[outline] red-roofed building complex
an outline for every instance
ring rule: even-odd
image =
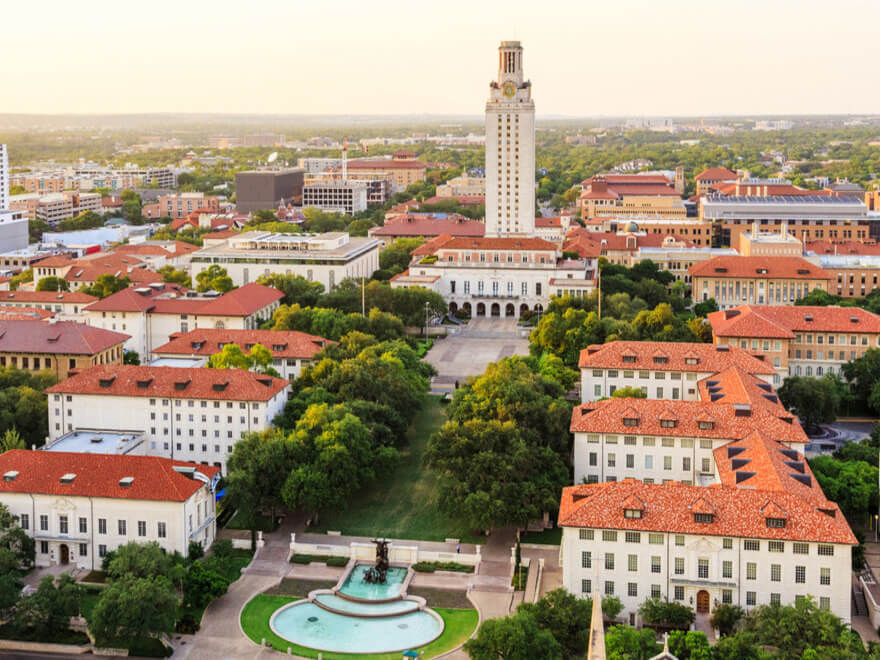
[[[397,216],[392,220],[387,220],[383,226],[371,228],[368,232],[369,237],[378,239],[384,247],[400,238],[412,238],[421,237],[429,239],[446,234],[457,237],[475,237],[482,238],[485,233],[485,225],[482,221],[469,219],[459,214],[430,214],[414,213]]]
[[[0,366],[32,371],[49,370],[58,378],[66,378],[70,370],[81,369],[102,364],[121,364],[123,360],[123,346],[129,335],[69,321],[15,320],[0,320]]]
[[[687,212],[680,195],[666,177],[661,175],[609,175],[596,175],[582,183],[582,191],[579,198],[582,219],[588,221],[598,218],[644,216],[660,216],[670,218],[686,218]]]
[[[616,342],[609,346],[589,347],[581,358],[582,368],[625,375],[621,384],[645,388],[650,399],[613,398],[582,403],[573,410],[571,429],[574,436],[574,485],[563,489],[558,521],[563,530],[561,554],[564,586],[575,595],[618,595],[632,626],[640,624],[638,609],[646,598],[657,597],[693,607],[699,615],[709,615],[720,603],[749,608],[771,603],[788,604],[808,595],[816,597],[820,606],[848,621],[850,614],[851,548],[857,542],[838,506],[825,497],[803,455],[806,437],[796,418],[783,407],[769,382],[767,364],[731,347],[643,342]],[[695,388],[696,400],[675,400],[668,397],[675,386]],[[706,377],[703,369],[720,369]]]
[[[273,367],[284,379],[292,380],[298,377],[303,367],[307,366],[319,352],[328,345],[337,343],[320,337],[296,331],[252,330],[239,330],[204,328],[182,333],[175,333],[170,336],[169,342],[153,350],[153,354],[158,357],[176,358],[209,357],[222,351],[225,345],[234,344],[240,347],[245,353],[249,353],[255,344],[260,344],[272,353]]]
[[[78,291],[68,292],[32,291],[20,289],[13,291],[0,291],[0,310],[11,311],[17,308],[36,309],[45,310],[60,320],[74,320],[80,318],[84,307],[99,300],[95,297]]]
[[[254,283],[248,284],[221,295],[198,294],[171,283],[156,283],[142,287],[130,287],[89,305],[83,310],[88,325],[123,332],[132,336],[124,348],[138,352],[143,361],[151,354],[154,348],[166,343],[172,334],[199,328],[250,330],[258,328],[262,322],[268,320],[279,306],[283,294],[276,289]]]
[[[815,289],[831,291],[831,275],[823,269],[799,257],[771,257],[719,256],[694,265],[690,269],[692,284],[692,296],[695,301],[714,299],[721,310],[744,304],[773,304],[794,305],[795,301],[805,297]]]
[[[219,468],[157,457],[25,450],[11,450],[0,455],[0,500],[18,520],[20,526],[36,543],[35,564],[39,567],[63,565],[90,570],[100,570],[103,558],[120,546],[135,540],[140,543],[155,542],[168,553],[178,552],[187,557],[190,542],[196,542],[206,549],[212,544],[216,534],[214,493],[219,473]]]
[[[723,182],[735,181],[738,178],[736,173],[724,167],[715,167],[704,170],[695,176],[696,190],[697,195],[702,195],[708,193],[711,186]]]
[[[143,436],[147,454],[208,464],[223,468],[232,449],[243,433],[269,428],[275,416],[283,410],[289,389],[289,381],[243,370],[119,365],[103,365],[84,370],[49,388],[49,439],[53,442],[71,433],[86,431],[125,433]]]
[[[774,306],[743,305],[709,314],[708,319],[712,326],[714,343],[741,347],[773,366],[777,373],[777,383],[789,375],[822,376],[828,373],[841,373],[842,364],[860,357],[870,348],[880,347],[880,317],[861,308],[828,306]]]

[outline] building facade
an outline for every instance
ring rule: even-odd
[[[214,466],[225,470],[226,461],[243,433],[261,431],[271,427],[272,421],[284,408],[289,390],[289,381],[242,370],[122,365],[103,365],[84,370],[47,389],[50,442],[74,431],[106,431],[139,434],[145,438],[146,454]]]
[[[0,455],[0,500],[17,519],[20,527],[36,542],[36,567],[68,565],[87,570],[100,570],[104,556],[132,540],[140,543],[155,542],[168,553],[178,552],[188,557],[190,541],[208,549],[216,535],[214,493],[219,473],[218,468],[153,457],[18,450],[13,450]]]
[[[535,214],[535,107],[531,95],[531,83],[523,78],[523,49],[519,41],[504,41],[499,48],[499,62],[497,78],[490,83],[490,97],[486,104],[486,202],[486,237],[502,237],[515,235],[534,236]]]
[[[288,202],[301,205],[303,193],[304,171],[298,168],[282,170],[259,170],[240,172],[236,173],[236,212],[240,214],[247,214],[264,209],[273,210]]]
[[[303,186],[302,202],[303,207],[313,207],[328,212],[335,212],[351,215],[366,210],[368,203],[369,182],[356,180],[333,180],[310,183]]]
[[[448,180],[445,184],[438,185],[436,189],[436,195],[440,197],[485,197],[486,193],[486,178],[482,177],[470,176],[465,174]]]

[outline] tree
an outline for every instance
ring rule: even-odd
[[[84,286],[80,288],[81,292],[101,298],[107,297],[130,286],[131,282],[130,278],[126,276],[120,277],[109,273],[105,273],[98,276],[95,282],[90,286]]]
[[[97,639],[105,642],[123,638],[139,639],[160,634],[173,632],[178,608],[178,596],[172,583],[167,577],[160,575],[155,577],[141,578],[127,575],[111,581],[103,590],[93,612],[90,628]]]
[[[670,652],[680,660],[713,660],[713,656],[712,649],[706,636],[702,631],[691,631],[675,630],[670,633],[668,640],[669,648]]]
[[[25,441],[14,427],[7,429],[0,440],[0,453],[2,453],[14,449],[26,449],[27,447]]]
[[[608,629],[605,634],[606,653],[608,660],[647,660],[657,654],[662,649],[656,641],[654,630],[649,629],[638,630],[629,626],[617,625]]]
[[[743,618],[745,614],[744,610],[738,606],[730,604],[723,604],[716,607],[712,613],[710,621],[713,628],[717,628],[722,636],[724,636],[732,634],[736,626]]]
[[[48,574],[42,578],[35,593],[21,598],[15,607],[13,617],[13,627],[20,633],[32,634],[39,639],[48,639],[69,629],[70,617],[78,614],[81,600],[84,590],[70,574],[63,574],[56,578]]]
[[[163,575],[173,580],[181,573],[175,565],[175,557],[166,553],[156,542],[142,543],[130,542],[120,546],[115,550],[112,558],[107,567],[106,571],[109,578],[116,579],[125,577],[142,578],[149,578]]]
[[[687,628],[694,620],[695,614],[692,608],[673,601],[662,600],[658,598],[650,598],[642,603],[639,609],[639,615],[646,624],[669,628],[677,628],[682,629]]]
[[[175,283],[185,287],[191,287],[191,279],[188,273],[184,270],[175,269],[171,264],[160,267],[157,272],[162,276],[163,282],[170,283]]]
[[[69,291],[69,284],[65,279],[54,276],[50,276],[40,279],[36,286],[36,291]]]
[[[35,555],[35,541],[19,526],[17,517],[13,516],[5,504],[0,503],[0,567],[0,574],[11,574],[21,570],[26,570],[33,566]]]
[[[13,367],[0,367],[0,434],[5,434],[7,430],[15,429],[27,446],[42,446],[48,433],[48,403],[44,391],[56,382],[54,374],[48,371],[31,372],[17,369]]]
[[[878,505],[878,468],[868,463],[860,461],[841,461],[829,456],[817,456],[809,460],[810,466],[826,497],[838,504],[845,516],[853,522],[860,520],[863,515],[876,512]]]
[[[13,276],[9,282],[10,290],[13,291],[17,290],[20,285],[24,283],[32,282],[34,277],[34,273],[32,268],[29,268],[16,275]]]
[[[282,303],[288,305],[298,304],[307,307],[317,306],[324,292],[324,286],[319,282],[312,282],[299,275],[287,275],[275,273],[261,276],[256,280],[260,284],[276,288],[284,294]]]
[[[399,238],[379,252],[379,268],[386,271],[393,275],[397,274],[408,268],[411,260],[411,252],[424,243],[424,239],[420,237],[416,238]]]
[[[643,399],[647,398],[647,394],[640,387],[634,386],[629,386],[627,387],[622,387],[617,389],[612,393],[611,398],[630,398]]]
[[[583,657],[586,652],[589,634],[589,625],[592,604],[590,600],[576,597],[562,588],[551,591],[535,603],[522,603],[517,609],[517,615],[526,614],[532,617],[540,629],[550,632],[561,647],[562,657],[566,660]]]
[[[204,563],[196,560],[190,567],[183,580],[183,603],[185,607],[196,609],[204,607],[214,599],[226,593],[230,582],[216,572],[205,567]]]
[[[211,264],[207,269],[200,272],[195,276],[196,282],[196,288],[198,292],[217,291],[223,293],[227,292],[235,288],[233,283],[226,270],[217,264]]]
[[[788,410],[796,414],[808,430],[819,428],[821,423],[831,423],[836,419],[839,411],[840,403],[836,389],[831,381],[824,378],[789,376],[784,380],[783,384],[778,390],[779,399]]]
[[[140,365],[140,357],[137,351],[131,350],[124,350],[123,360],[123,364],[130,365]]]
[[[843,364],[842,371],[845,378],[851,385],[857,401],[874,411],[880,413],[880,349],[870,347],[863,355],[855,360]]]
[[[210,356],[207,367],[217,369],[242,369],[246,370],[250,368],[252,364],[251,360],[237,344],[231,343],[224,346],[221,352]]]
[[[476,636],[465,643],[464,649],[472,660],[497,660],[501,657],[505,660],[555,660],[561,657],[562,649],[551,633],[541,629],[532,617],[527,615],[517,615],[500,619],[489,619],[480,626]]]
[[[699,302],[694,305],[694,314],[698,317],[705,317],[709,314],[720,310],[715,299],[714,298],[710,298],[703,302]]]

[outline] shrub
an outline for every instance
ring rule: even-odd
[[[212,552],[215,557],[222,558],[227,558],[232,556],[234,552],[232,541],[228,539],[219,539],[214,542],[212,546]]]
[[[470,573],[474,573],[474,566],[466,565],[455,562],[421,561],[412,565],[413,570],[417,572],[428,573],[432,573],[438,570]]]
[[[176,624],[176,632],[183,634],[195,634],[200,628],[200,624],[191,613],[185,613]]]

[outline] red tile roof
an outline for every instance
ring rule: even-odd
[[[787,422],[782,418],[792,419],[791,415],[778,408],[756,402],[749,407],[747,416],[742,414],[733,403],[645,399],[610,399],[584,403],[574,408],[570,429],[573,433],[607,433],[627,435],[646,435],[730,440],[743,438],[755,430],[759,430],[767,437],[778,441],[792,443],[807,443],[807,438],[797,421]],[[661,414],[672,414],[678,418],[677,426],[661,426]],[[713,428],[700,428],[700,421],[709,420],[714,421]],[[635,426],[624,424],[624,418],[637,419]]]
[[[538,228],[554,228],[558,227],[561,228],[562,224],[560,217],[539,217],[535,219],[535,226]]]
[[[609,251],[623,251],[634,252],[640,248],[649,247],[662,247],[667,236],[660,234],[650,234],[642,235],[629,233],[596,232],[581,228],[576,228],[569,231],[562,250],[577,252],[583,258],[594,258],[604,255]],[[674,236],[675,241],[683,241],[687,246],[691,243],[687,241]]]
[[[113,396],[158,397],[246,401],[267,401],[289,385],[289,381],[244,370],[226,369],[160,367],[126,365],[99,365],[84,370],[47,389],[46,393],[83,394]]]
[[[843,255],[880,255],[880,244],[876,243],[871,244],[867,244],[856,241],[845,241],[837,243],[833,243],[829,241],[815,241],[805,243],[804,247],[805,251],[812,252],[816,254]],[[841,269],[847,268],[842,264]]]
[[[45,309],[32,307],[16,307],[0,306],[0,320],[5,321],[30,320],[41,319],[47,319],[54,316],[54,312]]]
[[[853,307],[821,306],[768,306],[744,305],[732,309],[711,313],[707,316],[716,337],[779,338],[793,339],[797,332],[826,332],[872,334],[880,333],[880,317],[861,308]]]
[[[383,226],[371,229],[369,233],[374,236],[424,236],[429,237],[447,234],[452,236],[483,237],[485,233],[485,224],[477,220],[472,220],[456,214],[447,218],[439,218],[416,214],[407,214],[386,222]]]
[[[221,351],[225,344],[236,344],[247,353],[247,347],[254,344],[261,344],[277,358],[288,358],[311,359],[326,346],[335,342],[316,336],[296,331],[204,329],[196,329],[188,332],[171,334],[168,342],[152,351],[157,354],[210,356]]]
[[[642,176],[636,175],[596,175],[582,182],[583,190],[579,199],[618,199],[625,196],[680,196],[665,177],[653,175]]]
[[[444,234],[435,237],[427,241],[411,252],[411,256],[424,256],[434,254],[439,248],[443,246],[452,239],[452,236],[448,234]]]
[[[557,248],[554,244],[543,239],[526,237],[522,238],[509,237],[501,238],[460,238],[454,237],[442,245],[442,249],[506,250],[510,251],[535,250],[546,250],[555,252]]]
[[[461,206],[477,206],[481,204],[485,204],[485,196],[434,196],[425,200],[421,203],[427,205],[439,203],[440,202],[453,200],[458,202]]]
[[[219,297],[208,301],[199,306],[193,313],[204,316],[249,316],[282,299],[284,295],[277,289],[255,283],[250,283],[225,293]]]
[[[415,160],[370,159],[372,160],[353,160],[348,162],[346,167],[350,170],[391,169],[427,169],[427,164],[423,162]]]
[[[738,177],[736,173],[724,167],[714,167],[705,170],[694,177],[696,181],[734,180]]]
[[[66,292],[36,291],[19,290],[15,291],[4,291],[0,292],[0,306],[5,302],[28,303],[46,303],[69,304],[87,304],[99,300],[95,297],[78,291]]]
[[[152,310],[159,299],[170,295],[179,296],[188,290],[178,284],[166,283],[159,285],[124,289],[103,299],[97,301],[87,306],[85,311],[145,311]]]
[[[5,474],[14,471],[18,473],[13,480],[0,479],[0,493],[35,493],[65,497],[76,496],[121,499],[184,502],[206,484],[203,480],[190,478],[173,467],[193,468],[210,481],[220,470],[216,467],[183,462],[161,457],[60,452],[31,450],[11,450],[0,455],[0,473]],[[61,483],[61,477],[70,474],[76,475],[71,483]],[[120,481],[127,477],[134,477],[129,486],[121,486]]]
[[[832,277],[829,272],[799,257],[758,257],[736,256],[718,256],[703,262],[697,263],[690,267],[689,271],[692,277],[733,278],[772,279],[795,279],[828,280]]]
[[[283,294],[276,289],[254,283],[247,284],[215,298],[206,299],[179,297],[186,290],[178,285],[165,283],[161,289],[150,287],[129,288],[116,293],[87,307],[86,311],[143,311],[151,313],[179,314],[184,313],[200,316],[233,316],[244,317],[252,315],[282,298]],[[169,292],[176,296],[169,298]]]
[[[558,520],[559,526],[671,533],[848,544],[856,545],[857,541],[837,505],[829,502],[821,507],[834,512],[833,516],[822,513],[814,503],[789,492],[756,490],[721,486],[709,487],[689,486],[674,482],[663,484],[647,484],[629,479],[617,482],[570,486],[563,489]],[[625,518],[623,502],[635,496],[645,505],[640,518]],[[768,527],[766,519],[778,506],[788,514],[785,527]],[[699,523],[694,520],[695,505],[699,512],[713,512],[712,522]]]
[[[734,365],[751,374],[774,375],[775,371],[772,366],[756,358],[744,350],[736,347],[730,347],[726,350],[720,350],[717,345],[701,343],[668,342],[615,341],[610,343],[591,345],[581,351],[579,365],[580,369],[593,368],[632,369],[641,370],[647,369],[669,371],[715,373]],[[654,361],[655,356],[666,357],[666,363],[658,363]],[[624,361],[625,354],[630,359]],[[695,360],[695,364],[688,363]]]
[[[0,321],[0,353],[28,353],[82,355],[93,355],[125,342],[130,336],[125,334],[70,321],[60,321],[51,323],[35,320]]]

